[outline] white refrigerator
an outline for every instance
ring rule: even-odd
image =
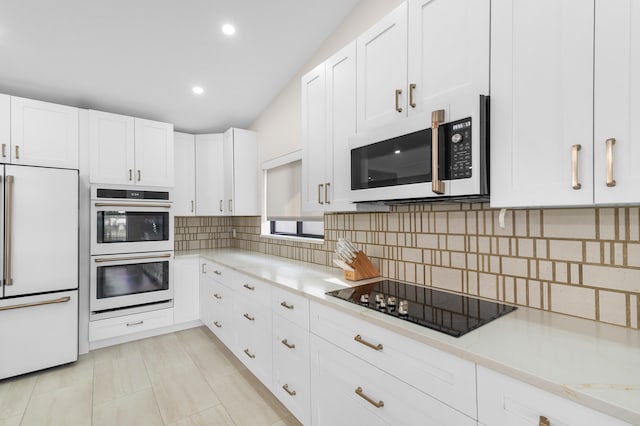
[[[2,281],[0,287],[0,379],[75,361],[78,355],[78,172],[73,170],[11,165],[0,165],[0,265]]]

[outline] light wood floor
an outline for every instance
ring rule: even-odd
[[[287,410],[235,357],[205,326],[187,330],[93,351],[81,357],[76,363],[0,382],[0,426],[35,425],[133,425],[137,426],[150,425],[194,426],[198,425],[300,425]]]

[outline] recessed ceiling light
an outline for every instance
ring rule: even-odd
[[[222,27],[222,32],[225,34],[230,36],[231,35],[235,34],[236,30],[234,26],[230,24],[224,24]]]
[[[198,86],[194,86],[192,89],[193,93],[200,95],[204,93],[204,89],[202,87]]]
[[[396,154],[400,154],[401,151],[399,150],[395,150],[394,153]]]

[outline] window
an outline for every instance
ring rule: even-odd
[[[307,238],[323,240],[324,236],[324,219],[322,215],[302,215],[301,202],[301,155],[300,150],[267,162],[263,163],[264,178],[265,222],[264,220],[262,234],[284,237]]]

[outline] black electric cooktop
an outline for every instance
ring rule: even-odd
[[[491,321],[516,309],[512,306],[437,290],[427,287],[419,286],[388,280],[332,291],[325,294],[359,305],[414,323],[442,332],[455,337],[459,337]]]

